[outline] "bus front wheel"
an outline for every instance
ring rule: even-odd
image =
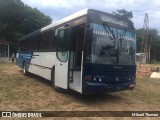
[[[55,69],[53,67],[51,74],[51,78],[52,88],[56,91],[58,91],[58,87],[56,86],[55,85]]]

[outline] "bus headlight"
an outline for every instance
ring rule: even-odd
[[[129,78],[129,82],[131,80],[133,80],[136,78],[134,76],[130,76]]]
[[[92,80],[92,76],[88,75],[89,76],[85,76],[84,79],[87,80]]]
[[[131,77],[129,77],[129,82],[131,79]]]

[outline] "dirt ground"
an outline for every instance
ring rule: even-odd
[[[155,65],[151,64],[138,64],[137,67],[137,77],[151,77],[149,76],[153,73],[151,72],[160,72],[160,65],[156,65],[155,63]]]
[[[160,111],[160,79],[154,79],[148,78],[145,74],[145,77],[138,74],[136,82],[137,82],[136,88],[133,90],[124,91],[111,93],[91,95],[92,96],[83,96],[76,92],[72,91],[63,91],[57,92],[52,89],[50,82],[41,78],[32,75],[24,76],[21,70],[14,64],[10,63],[6,64],[0,64],[0,107],[1,111],[9,111],[7,110],[14,111],[156,111],[154,110]],[[80,118],[85,120],[88,119],[98,119],[96,118]],[[113,118],[118,120],[122,118],[120,118]],[[76,117],[71,119],[77,119]],[[106,119],[105,117],[100,119]],[[113,119],[112,117],[107,119]],[[127,117],[122,119],[128,119]],[[145,118],[149,120],[151,118]],[[60,119],[59,117],[55,119]],[[152,119],[157,119],[156,117]],[[140,119],[142,118],[135,118]],[[132,118],[130,119],[136,119]],[[63,119],[65,118],[60,118]]]

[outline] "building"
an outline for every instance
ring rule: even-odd
[[[0,41],[0,63],[4,62],[8,62],[9,60],[9,43],[8,42],[4,42]]]

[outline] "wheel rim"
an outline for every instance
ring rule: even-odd
[[[26,73],[25,65],[24,64],[23,73]]]

